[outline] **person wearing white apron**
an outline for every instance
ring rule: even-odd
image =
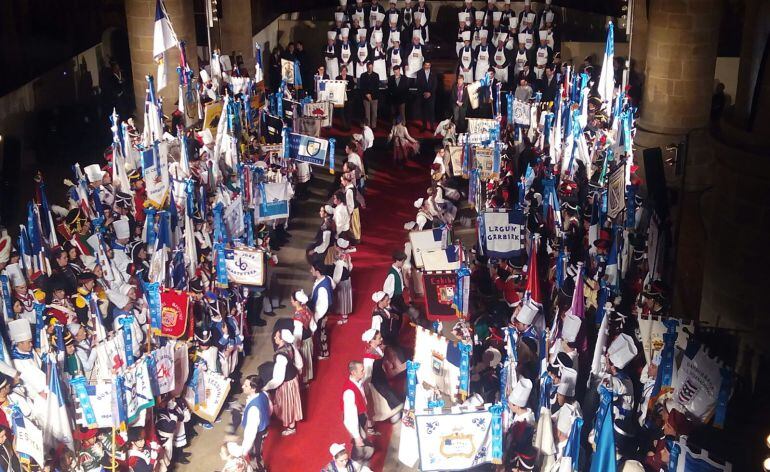
[[[419,11],[415,11],[414,16],[415,26],[414,24],[413,34],[416,32],[420,32],[420,43],[423,45],[429,41],[429,31],[427,22],[423,13]]]
[[[469,41],[470,38],[469,15],[463,11],[458,14],[458,31],[456,43],[456,53],[459,59],[460,55],[460,51],[464,46],[463,32],[469,31]]]
[[[506,44],[506,48],[510,51],[515,50],[518,44],[518,35],[517,31],[518,21],[518,17],[512,16],[509,21],[509,31],[508,38]]]
[[[336,77],[339,73],[339,61],[335,45],[337,33],[334,31],[327,31],[327,44],[322,54],[324,58],[327,72],[330,77]]]
[[[380,25],[384,18],[384,14],[385,10],[383,6],[378,4],[378,0],[371,0],[371,4],[368,9],[369,13],[368,23],[369,27],[373,27],[377,24],[378,20]]]
[[[509,27],[511,18],[517,18],[514,13],[511,9],[511,0],[504,0],[504,4],[501,13],[502,13],[501,20],[501,24],[506,27]]]
[[[384,29],[382,26],[382,19],[384,19],[384,13],[378,13],[376,17],[375,24],[371,29],[369,36],[370,40],[369,43],[372,48],[376,45],[374,39],[375,33],[379,33],[380,38],[384,37]]]
[[[547,37],[547,31],[540,31],[540,44],[535,53],[535,69],[534,71],[537,79],[541,79],[545,70],[546,65],[550,64],[552,60],[552,50],[546,45]]]
[[[536,15],[532,9],[531,4],[531,0],[525,0],[524,5],[524,9],[520,13],[518,17],[518,22],[521,27],[525,27],[525,23],[529,23],[527,24],[531,27],[536,17]]]
[[[421,34],[419,30],[415,30],[413,34],[412,43],[407,59],[406,76],[411,79],[415,78],[417,72],[422,69],[424,58],[423,51],[420,39],[421,39]]]
[[[485,12],[483,10],[475,11],[475,23],[473,28],[472,39],[472,46],[475,50],[481,43],[480,34],[482,30],[486,30],[483,24],[484,16]]]
[[[366,64],[369,58],[370,52],[369,46],[365,39],[365,29],[359,29],[359,41],[356,48],[355,65],[355,78],[358,79],[366,70]],[[361,35],[362,30],[364,33],[363,39]]]
[[[498,37],[498,46],[493,52],[493,66],[495,70],[495,76],[501,83],[506,84],[508,83],[508,70],[510,63],[510,58],[507,50],[505,47],[505,37]]]
[[[381,81],[387,81],[386,53],[383,47],[382,40],[382,33],[378,32],[374,32],[372,35],[375,42],[375,46],[371,52],[371,59],[373,62],[373,71],[379,75]]]
[[[391,38],[393,45],[387,52],[386,56],[388,71],[388,76],[394,75],[393,68],[396,66],[403,66],[402,50],[400,48],[400,32],[394,32]]]
[[[529,53],[535,45],[534,40],[534,31],[529,28],[523,30],[519,35],[519,41],[521,42],[523,37],[525,47]]]
[[[474,80],[477,81],[481,80],[487,73],[490,67],[491,49],[487,42],[488,30],[484,29],[480,33],[481,44],[476,49],[476,60],[474,76]]]
[[[474,50],[471,46],[470,42],[471,32],[469,31],[464,31],[462,37],[464,45],[460,50],[458,54],[459,56],[459,62],[457,74],[462,76],[465,83],[469,84],[473,82],[474,55],[475,56]]]
[[[390,19],[390,15],[396,15],[396,28],[398,29],[400,25],[401,21],[401,13],[397,6],[397,0],[389,0],[389,9],[385,11],[386,16]]]
[[[507,32],[507,29],[503,28],[501,25],[502,12],[498,11],[491,12],[492,22],[491,31],[492,39],[491,43],[493,46],[498,44],[498,38],[500,33]]]
[[[389,29],[387,32],[387,50],[393,47],[392,43],[394,34],[399,33],[398,26],[397,27],[399,17],[398,13],[388,13],[389,23]]]
[[[495,4],[495,0],[487,0],[487,8],[481,10],[484,12],[484,25],[490,28],[493,20],[493,14],[498,11]]]
[[[514,69],[514,77],[518,77],[521,72],[529,61],[528,53],[525,46],[525,42],[523,38],[523,34],[519,34],[519,46],[515,53],[513,61]]]
[[[555,49],[555,41],[554,32],[553,30],[550,26],[549,28],[541,30],[540,33],[541,37],[543,34],[544,31],[545,33],[546,41],[546,45],[553,50]]]
[[[347,67],[348,71],[353,71],[353,66],[352,62],[353,56],[353,50],[349,41],[348,42],[349,28],[343,27],[340,33],[341,40],[337,49],[338,61],[338,67],[341,72],[343,65]]]
[[[539,29],[546,29],[556,24],[557,14],[551,5],[551,0],[545,0],[546,8],[541,12],[540,16]]]
[[[402,10],[401,19],[402,17],[402,31],[408,30],[413,26],[414,20],[414,10],[411,0],[404,0],[405,7]]]

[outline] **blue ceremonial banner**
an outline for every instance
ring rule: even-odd
[[[420,364],[407,359],[407,389],[408,409],[413,410],[415,409],[415,402],[417,379],[417,372]]]
[[[288,147],[289,157],[299,161],[306,162],[315,165],[323,166],[325,165],[329,143],[327,140],[290,132],[288,141],[289,145]]]
[[[502,464],[503,452],[503,443],[502,418],[503,406],[499,403],[492,406],[489,410],[492,414],[492,421],[491,425],[492,431],[492,444],[491,442],[492,463],[497,464]]]
[[[151,328],[158,331],[161,329],[161,303],[159,286],[158,282],[144,284],[144,287],[147,299],[150,316]]]
[[[469,379],[470,367],[469,363],[470,359],[470,353],[472,349],[472,345],[461,341],[459,344],[461,355],[460,369],[459,386],[460,395],[469,395]]]
[[[89,427],[95,427],[97,423],[97,419],[86,388],[86,379],[81,375],[70,380],[70,382],[80,407],[85,421]]]
[[[133,365],[135,360],[133,350],[133,338],[131,329],[133,324],[134,319],[132,315],[128,315],[120,319],[120,323],[122,328],[124,341],[124,348],[127,364],[129,366]]]
[[[520,208],[506,212],[488,211],[482,213],[482,223],[479,228],[479,237],[485,255],[492,258],[506,259],[520,255],[524,249],[522,237],[524,229],[524,217]]]
[[[596,450],[592,458],[590,472],[604,472],[617,470],[617,462],[612,411],[612,392],[601,386],[599,390],[601,401],[595,424],[596,435],[595,436]]]

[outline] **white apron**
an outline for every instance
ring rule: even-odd
[[[490,58],[489,47],[488,45],[485,49],[480,48],[478,53],[474,77],[475,81],[481,80],[486,74],[489,69],[489,62]]]
[[[506,61],[505,53],[505,49],[497,48],[493,58],[496,78],[504,84],[508,82],[508,65],[503,65]]]
[[[469,85],[473,80],[472,55],[473,50],[469,47],[470,48],[465,48],[461,51],[460,62],[461,70],[460,68],[460,73],[463,77],[465,82]],[[463,70],[463,68],[467,68],[467,71]]]
[[[474,49],[478,47],[481,43],[479,32],[481,30],[475,30],[472,35],[472,38],[471,45]]]
[[[391,33],[398,32],[398,30],[394,30],[396,31],[390,31],[388,36],[387,49],[389,49],[393,47],[394,45],[392,40],[393,34]]]
[[[389,70],[391,77],[393,74],[393,67],[397,65],[401,66],[402,64],[402,58],[400,53],[400,49],[396,50],[395,49],[391,51],[390,58],[391,67],[390,72]]]
[[[387,78],[387,69],[385,57],[385,53],[381,51],[373,53],[376,58],[373,62],[373,72],[377,73],[381,81],[386,80]]]
[[[534,45],[534,41],[533,36],[532,34],[528,34],[526,37],[525,44],[525,49],[530,50]]]
[[[366,63],[368,56],[368,49],[363,47],[359,47],[357,53],[357,60],[355,66],[355,78],[359,79],[362,74],[366,71]]]
[[[547,35],[546,42],[547,46],[551,48],[552,49],[554,49],[554,44],[555,46],[553,31],[549,30]]]
[[[342,45],[340,48],[340,56],[339,67],[340,71],[343,65],[348,66],[348,73],[354,73],[351,69],[351,63],[352,51],[349,45]],[[330,78],[336,79],[336,75],[332,78],[330,74]]]
[[[375,36],[375,32],[379,31],[383,36],[384,38],[384,32],[381,27],[377,29],[372,29],[372,31],[370,35],[369,46],[374,49],[376,45]]]
[[[545,65],[547,64],[548,60],[548,52],[547,48],[539,47],[536,53],[536,66],[534,70],[536,75],[538,79],[542,78],[543,73],[545,69]]]
[[[456,41],[456,54],[459,58],[460,54],[460,52],[463,48],[464,46],[464,42],[460,40],[459,39],[461,38],[458,38],[458,41]]]
[[[339,74],[339,62],[337,57],[329,58],[330,57],[325,57],[326,70],[328,75],[330,79],[334,80]],[[334,46],[327,46],[326,52],[329,53],[329,52],[334,53]]]
[[[422,67],[424,59],[421,48],[417,49],[413,47],[408,57],[407,63],[406,74],[408,78],[415,78],[416,74]]]
[[[517,51],[515,59],[515,64],[514,69],[515,75],[518,75],[523,69],[528,60],[526,52]]]

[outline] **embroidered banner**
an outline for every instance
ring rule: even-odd
[[[425,298],[427,309],[427,318],[430,320],[440,320],[448,318],[454,318],[456,313],[453,304],[456,287],[456,276],[454,272],[438,272],[434,273],[426,272],[423,276]]]
[[[203,377],[205,395],[205,399],[200,400],[196,405],[195,400],[195,393],[192,388],[188,387],[185,391],[185,399],[191,409],[196,415],[205,420],[211,422],[215,421],[226,399],[230,389],[230,379],[208,370]]]
[[[481,464],[493,462],[493,453],[492,414],[486,410],[482,411],[442,414],[416,415],[417,434],[419,446],[420,470],[425,471],[453,471],[470,469]]]
[[[482,224],[479,233],[485,255],[493,258],[506,259],[520,255],[524,248],[522,242],[522,237],[524,230],[524,217],[521,210],[513,210],[506,212],[495,212],[489,211],[482,213]]]
[[[265,257],[263,251],[249,248],[240,248],[226,251],[226,263],[228,279],[230,282],[247,285],[258,286],[264,285],[265,280]]]
[[[164,289],[161,293],[161,302],[162,306],[161,317],[161,327],[159,335],[174,338],[178,338],[182,336],[186,333],[188,326],[189,296],[187,292],[178,291],[170,289]]]

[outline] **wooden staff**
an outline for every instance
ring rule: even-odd
[[[114,472],[116,469],[116,429],[113,425],[111,435],[111,447],[112,451],[111,460],[111,467]]]

